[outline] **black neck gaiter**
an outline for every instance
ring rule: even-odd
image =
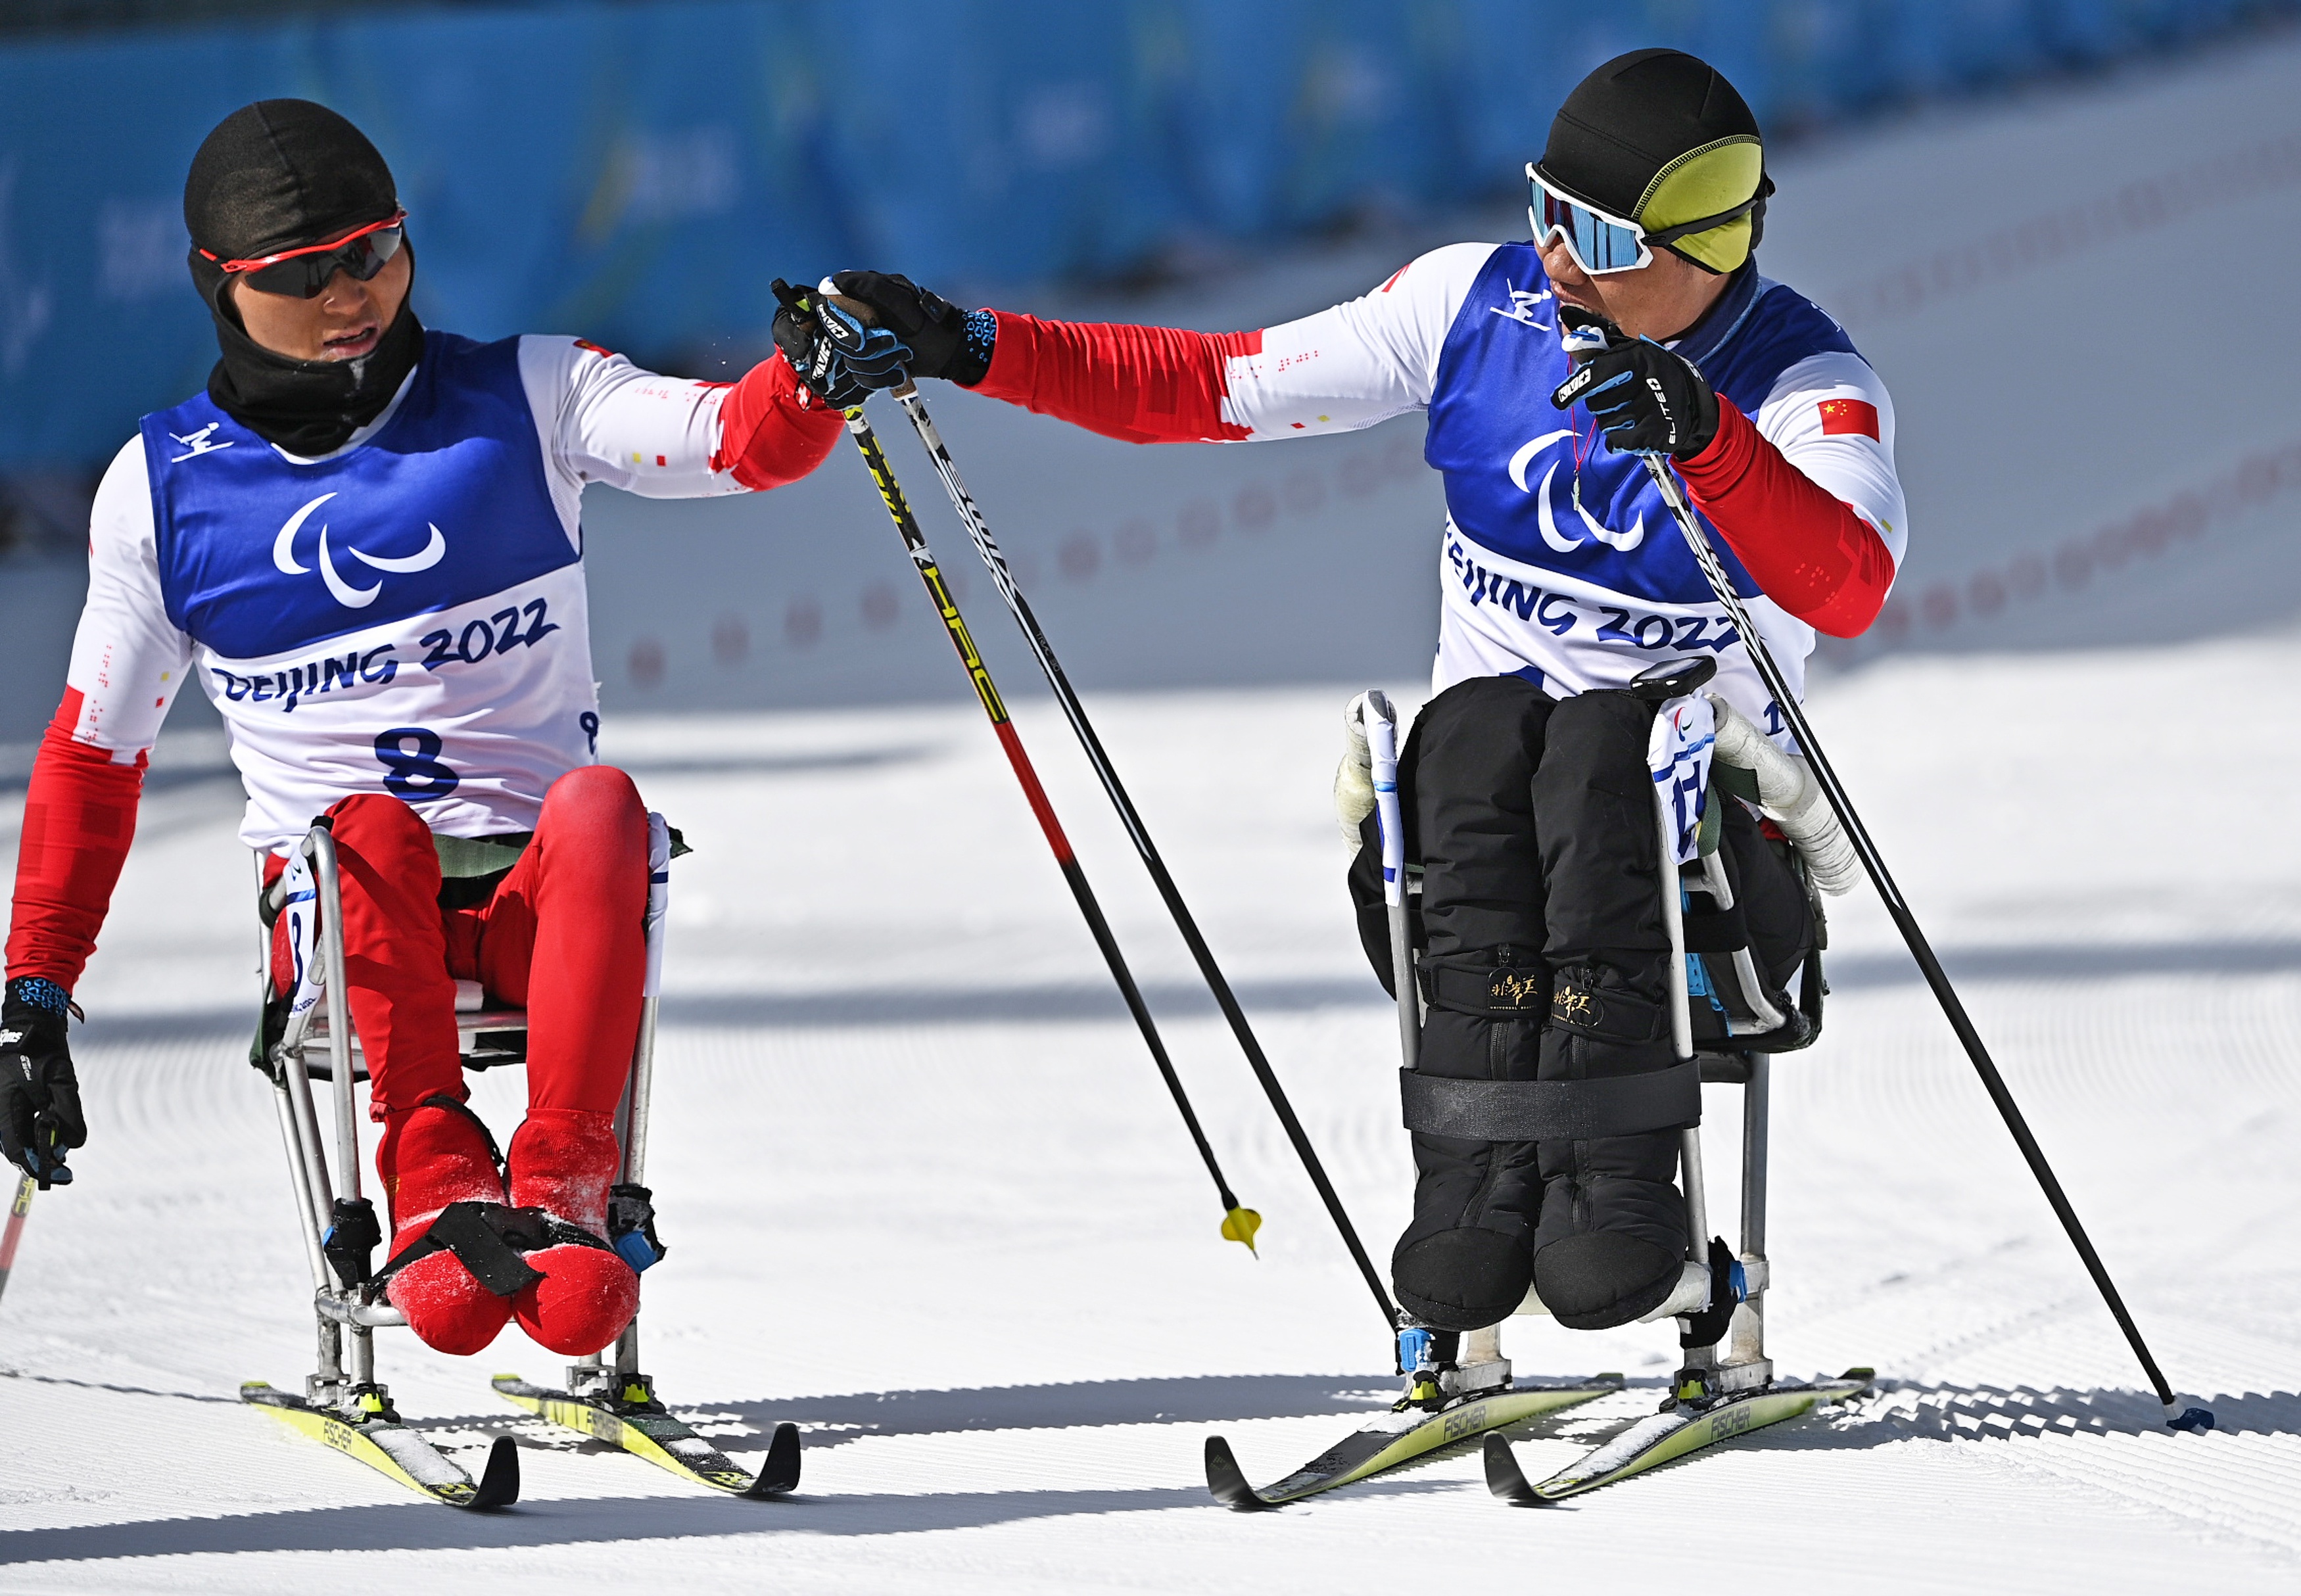
[[[413,291],[371,354],[352,361],[303,361],[278,354],[259,345],[245,331],[230,302],[223,297],[225,275],[194,253],[193,273],[210,305],[222,355],[208,378],[207,393],[220,409],[263,438],[299,456],[318,456],[342,447],[359,428],[374,420],[388,405],[421,356],[424,332],[413,308]],[[402,246],[412,263],[412,246]]]
[[[265,349],[247,333],[216,259],[255,258],[334,238],[352,230],[390,218],[398,209],[392,173],[373,145],[344,117],[311,101],[284,99],[258,102],[238,110],[212,130],[194,157],[185,189],[184,217],[194,245],[188,257],[194,281],[213,318],[222,356],[208,378],[208,394],[219,408],[269,441],[301,456],[334,451],[385,409],[422,355],[423,329],[412,307],[413,247],[409,246],[411,294],[371,354],[353,362],[302,361]]]

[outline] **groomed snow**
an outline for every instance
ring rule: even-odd
[[[1618,1583],[1636,1562],[1732,1589],[2133,1591],[2205,1576],[2222,1590],[2290,1589],[2301,1559],[2301,1403],[2291,1374],[2301,1265],[2294,1246],[2301,921],[2289,823],[2301,757],[2262,710],[2293,644],[2281,637],[2145,654],[1891,662],[1821,690],[1814,714],[2169,1370],[2217,1406],[2221,1433],[2171,1436],[1878,911],[1865,897],[1838,908],[1827,1038],[1777,1072],[1773,1350],[1792,1374],[1874,1363],[1886,1389],[1845,1419],[1795,1423],[1547,1515],[1503,1509],[1461,1455],[1267,1518],[1223,1512],[1199,1484],[1201,1439],[1219,1427],[1258,1478],[1285,1473],[1381,1399],[1383,1330],[1050,709],[1026,698],[1018,716],[1158,1007],[1236,1188],[1268,1217],[1260,1262],[1216,1238],[1218,1210],[972,706],[627,725],[611,748],[699,846],[678,867],[653,1175],[673,1255],[648,1281],[648,1367],[740,1456],[782,1418],[808,1427],[803,1496],[775,1506],[703,1498],[636,1458],[567,1445],[490,1396],[489,1373],[556,1371],[514,1331],[480,1359],[448,1360],[387,1334],[383,1368],[399,1402],[469,1458],[497,1433],[520,1438],[528,1492],[516,1513],[482,1520],[431,1506],[229,1400],[240,1378],[298,1379],[310,1345],[289,1203],[264,1083],[243,1065],[248,897],[224,781],[158,795],[89,980],[82,1069],[96,1130],[73,1190],[39,1198],[0,1321],[10,1450],[0,1459],[0,1589],[246,1591],[367,1577],[445,1592],[615,1578],[644,1587],[956,1591],[1367,1589],[1424,1579]],[[1376,1253],[1403,1223],[1410,1164],[1395,1110],[1391,1017],[1351,937],[1326,801],[1341,693],[1292,689],[1103,699],[1100,724]],[[1505,1345],[1529,1375],[1627,1369],[1637,1388],[1524,1446],[1544,1466],[1653,1402],[1673,1352],[1667,1326],[1584,1336],[1518,1320]],[[1711,1088],[1714,1204],[1732,1217],[1733,1089]],[[476,1101],[508,1130],[522,1085],[515,1073],[480,1079]]]
[[[2301,596],[2288,463],[2300,42],[2289,37],[2118,80],[1922,115],[1786,161],[1768,269],[1839,307],[1895,391],[1914,530],[1902,637],[1955,652],[1820,675],[1814,719],[2171,1375],[2220,1415],[2215,1434],[2174,1437],[1867,890],[1837,907],[1827,1036],[1777,1072],[1770,1327],[1786,1374],[1877,1366],[1882,1392],[1844,1417],[1787,1424],[1548,1514],[1503,1509],[1460,1454],[1271,1517],[1226,1514],[1200,1483],[1202,1438],[1219,1428],[1257,1480],[1284,1475],[1386,1399],[1387,1336],[1125,843],[978,576],[965,601],[1240,1194],[1267,1216],[1259,1262],[1216,1237],[1219,1211],[1155,1075],[851,460],[756,505],[592,505],[607,756],[629,766],[699,848],[677,866],[652,1178],[672,1255],[648,1280],[645,1361],[673,1403],[748,1459],[777,1420],[807,1428],[804,1492],[773,1506],[704,1497],[636,1458],[568,1444],[492,1396],[489,1373],[557,1374],[517,1333],[466,1361],[385,1334],[381,1368],[402,1408],[470,1462],[500,1433],[523,1441],[523,1501],[491,1519],[440,1509],[235,1402],[243,1378],[295,1385],[311,1358],[304,1268],[264,1082],[241,1063],[252,1015],[253,899],[233,788],[195,727],[163,740],[77,1043],[94,1131],[73,1189],[37,1199],[0,1323],[0,1591],[193,1592],[378,1588],[961,1592],[1627,1589],[2023,1592],[2288,1591],[2301,1584],[2301,879],[2289,687]],[[1410,1163],[1396,1110],[1393,1021],[1352,937],[1326,795],[1352,676],[1407,676],[1428,653],[1434,485],[1415,472],[1412,427],[1279,451],[1126,451],[989,405],[936,402],[999,532],[1040,564],[1041,614],[1089,687],[1204,685],[1206,691],[1092,695],[1099,723],[1377,1258],[1405,1221]],[[1544,1471],[1654,1403],[1676,1349],[1669,1326],[1584,1336],[1518,1320],[1504,1344],[1527,1376],[1627,1370],[1636,1386],[1521,1444]],[[1250,326],[1359,291],[1395,268],[1397,241],[1340,250],[1113,314]],[[2115,208],[2137,182],[2146,200],[2044,264],[1997,247],[2045,206]],[[930,706],[635,719],[630,705],[844,701],[904,693]],[[1736,1093],[1711,1089],[1711,1212],[1732,1222]],[[908,442],[890,445],[953,569],[965,552]],[[478,1079],[474,1102],[507,1132],[523,1086],[516,1071]],[[1238,509],[1210,541],[1183,535],[1201,497]],[[31,587],[8,602],[12,639],[57,602]]]

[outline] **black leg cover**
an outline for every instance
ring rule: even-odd
[[[1668,1017],[1669,945],[1660,899],[1659,850],[1652,781],[1645,760],[1652,708],[1625,693],[1592,692],[1560,704],[1551,718],[1548,744],[1535,780],[1535,813],[1549,890],[1546,955],[1554,975],[1551,1022],[1544,1035],[1538,1078],[1558,1080],[1628,1076],[1661,1071],[1674,1062]],[[1535,1240],[1535,1290],[1561,1325],[1602,1329],[1633,1321],[1666,1300],[1679,1276],[1686,1247],[1684,1205],[1676,1185],[1678,1134],[1667,1129],[1636,1136],[1542,1144],[1539,1166],[1547,1183]]]
[[[1673,1062],[1663,1005],[1669,954],[1659,907],[1655,825],[1644,750],[1652,711],[1626,694],[1597,692],[1558,704],[1519,679],[1499,677],[1463,681],[1430,702],[1418,719],[1410,752],[1414,840],[1426,870],[1421,907],[1429,1001],[1418,1065],[1425,1074],[1456,1079],[1576,1079],[1657,1072]],[[1402,1306],[1430,1326],[1467,1332],[1510,1315],[1533,1284],[1562,1324],[1597,1329],[1634,1320],[1665,1299],[1678,1279],[1684,1245],[1683,1207],[1675,1188],[1677,1134],[1664,1131],[1633,1137],[1544,1144],[1474,1141],[1415,1133],[1416,1216],[1393,1252],[1393,1283]]]
[[[1484,678],[1459,684],[1429,703],[1418,718],[1412,740],[1415,836],[1425,867],[1422,913],[1429,957],[1468,965],[1539,965],[1544,932],[1542,868],[1534,837],[1531,781],[1552,702],[1530,683],[1512,678]],[[1414,1219],[1393,1249],[1393,1285],[1402,1305],[1426,1324],[1466,1332],[1495,1323],[1518,1308],[1533,1280],[1534,1237],[1543,1186],[1536,1143],[1494,1143],[1415,1133],[1412,1139],[1418,1174]],[[1423,1027],[1419,1069],[1448,1079],[1535,1079],[1546,991],[1535,992],[1523,1015],[1504,1017],[1432,1005]]]

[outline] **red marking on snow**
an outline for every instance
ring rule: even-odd
[[[1878,407],[1869,402],[1853,398],[1835,398],[1817,402],[1824,435],[1866,435],[1874,439],[1880,439]]]

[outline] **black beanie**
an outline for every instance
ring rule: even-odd
[[[211,373],[207,390],[218,406],[258,434],[300,455],[322,455],[339,447],[387,405],[421,353],[423,333],[408,299],[370,355],[347,362],[299,361],[264,348],[247,335],[218,261],[262,255],[320,242],[395,215],[398,206],[393,174],[372,142],[342,115],[310,101],[277,98],[251,104],[228,116],[202,141],[188,175],[183,201],[193,280],[214,317],[222,357]]]
[[[390,216],[397,210],[396,186],[387,163],[370,140],[342,115],[312,102],[292,98],[255,102],[230,114],[206,137],[192,161],[184,192],[184,218],[194,245],[222,259],[250,258],[318,242]]]
[[[1620,55],[1595,69],[1569,93],[1553,121],[1538,170],[1546,181],[1602,211],[1654,228],[1692,219],[1676,214],[1661,221],[1641,213],[1653,203],[1660,184],[1691,160],[1728,146],[1759,146],[1727,164],[1733,170],[1763,171],[1759,124],[1745,100],[1721,72],[1693,55],[1671,49],[1647,48]],[[1707,211],[1722,211],[1768,188],[1759,174],[1741,192],[1703,201]],[[1749,247],[1754,247],[1760,220],[1754,216]]]

